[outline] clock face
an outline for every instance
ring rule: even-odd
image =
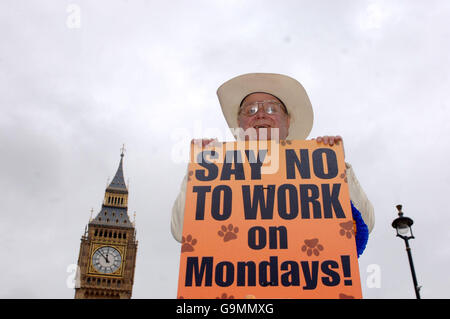
[[[122,262],[122,258],[120,252],[116,249],[112,247],[108,246],[103,246],[96,250],[92,258],[92,263],[96,270],[102,273],[111,274],[118,270]]]

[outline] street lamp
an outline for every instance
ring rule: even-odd
[[[396,205],[398,212],[399,217],[395,219],[392,223],[392,227],[396,229],[397,233],[397,237],[401,238],[405,241],[406,249],[408,256],[410,266],[414,285],[415,294],[417,299],[421,299],[419,294],[420,286],[418,286],[414,267],[412,258],[411,251],[409,244],[409,239],[414,239],[415,237],[413,236],[411,227],[413,223],[413,221],[411,218],[403,216],[402,205]]]

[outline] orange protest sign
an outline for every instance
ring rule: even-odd
[[[220,143],[203,149],[192,144],[186,195],[178,290],[178,298],[256,298],[261,299],[284,298],[361,298],[362,296],[351,208],[345,171],[345,165],[342,146],[331,146],[320,145],[315,141],[253,141]]]

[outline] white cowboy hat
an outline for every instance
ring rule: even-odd
[[[285,75],[269,73],[250,73],[235,77],[221,85],[218,89],[217,93],[222,110],[227,123],[230,128],[238,128],[238,114],[241,103],[244,98],[251,93],[260,92],[268,93],[276,97],[283,102],[290,116],[290,123],[288,139],[295,139],[302,140],[306,139],[312,129],[313,121],[313,110],[307,94],[304,88],[297,80]]]

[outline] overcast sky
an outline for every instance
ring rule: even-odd
[[[231,140],[216,95],[217,88],[230,78],[247,72],[270,72],[290,75],[301,82],[309,94],[315,113],[315,122],[310,137],[340,134],[344,139],[346,157],[375,208],[376,222],[366,250],[359,260],[364,298],[414,298],[413,284],[403,241],[395,236],[391,223],[396,216],[395,204],[403,204],[405,214],[414,219],[412,253],[423,298],[449,298],[450,235],[449,188],[449,146],[450,2],[446,0],[365,1],[361,0],[277,1],[212,0],[202,1],[31,1],[5,0],[0,2],[0,140],[1,194],[0,207],[1,275],[0,298],[73,298],[74,290],[67,287],[68,267],[77,262],[81,238],[93,207],[95,215],[100,209],[107,181],[113,177],[120,159],[120,148],[125,142],[124,174],[130,182],[128,211],[132,220],[135,211],[139,244],[133,298],[176,298],[180,247],[170,233],[171,208],[186,169],[188,143],[191,138],[217,137],[221,140]],[[365,283],[375,272],[379,275],[379,288]]]

